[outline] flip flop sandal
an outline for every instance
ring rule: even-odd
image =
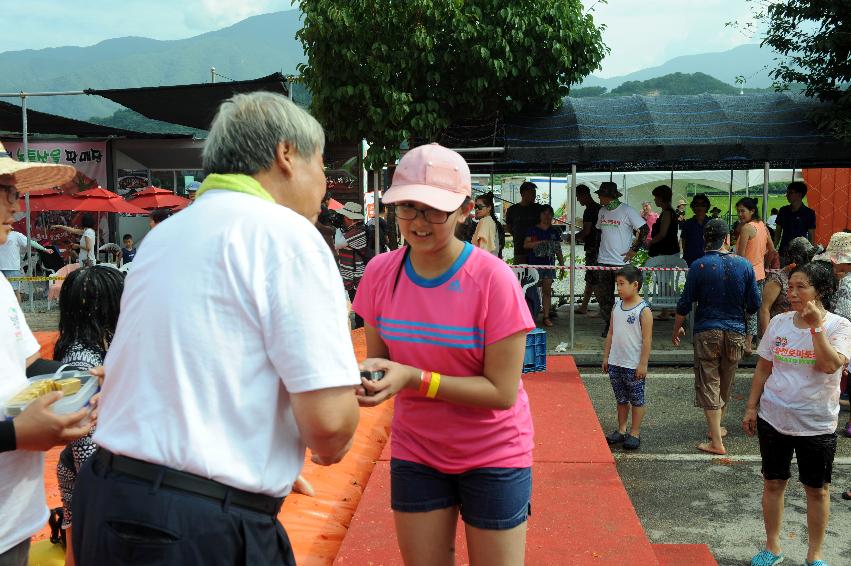
[[[553,323],[550,318],[544,318],[543,321],[544,326],[551,327],[553,326]]]
[[[725,427],[721,427],[721,436],[722,438],[726,438],[727,437],[728,433],[727,429]],[[706,437],[710,439],[711,439],[711,437],[708,432],[706,436]]]
[[[766,549],[760,552],[751,559],[751,566],[774,566],[783,562],[785,558],[784,554],[775,555]]]
[[[640,445],[640,438],[628,434],[622,446],[626,450],[637,450]]]
[[[846,491],[841,494],[841,498],[844,500],[851,500],[851,491]]]
[[[710,443],[701,443],[696,446],[698,451],[720,456],[723,456],[727,454],[726,450],[722,451],[717,450],[714,448],[712,448]]]

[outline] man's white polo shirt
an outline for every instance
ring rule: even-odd
[[[248,195],[229,191],[209,191],[192,206],[158,225],[142,242],[125,285],[117,331],[105,361],[106,372],[100,416],[94,442],[113,452],[199,475],[247,491],[275,496],[287,495],[303,464],[304,449],[290,405],[290,394],[361,383],[347,324],[347,310],[340,275],[325,241],[310,222],[288,208]]]

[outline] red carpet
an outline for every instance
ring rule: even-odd
[[[621,481],[592,405],[571,356],[548,357],[548,372],[523,376],[531,400],[536,434],[532,511],[528,529],[526,562],[535,565],[613,565],[632,564],[644,566],[690,564],[703,566],[715,563],[705,545],[650,545]],[[371,564],[377,566],[402,564],[395,538],[392,514],[389,507],[389,445],[374,470],[335,562],[341,565]],[[458,564],[468,564],[462,524],[458,526],[456,545]]]

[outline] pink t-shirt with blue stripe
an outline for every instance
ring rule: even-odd
[[[467,243],[462,253],[446,273],[434,279],[425,279],[416,274],[408,258],[403,267],[404,249],[378,255],[370,262],[358,289],[353,308],[371,326],[379,330],[393,361],[451,376],[483,376],[485,347],[519,332],[527,332],[535,327],[516,277],[504,261]],[[521,379],[515,405],[507,410],[477,408],[427,398],[412,390],[403,390],[396,396],[391,439],[392,457],[428,465],[445,473],[459,473],[481,467],[527,468],[532,465],[533,427],[528,398]],[[398,283],[393,290],[398,272]]]

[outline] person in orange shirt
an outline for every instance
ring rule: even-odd
[[[741,227],[736,246],[736,253],[750,262],[753,267],[758,287],[761,295],[766,276],[765,267],[765,255],[775,253],[774,245],[766,226],[760,219],[756,200],[751,198],[742,198],[736,203],[736,207]],[[744,353],[748,356],[752,354],[753,348],[753,337],[758,334],[758,314],[754,313],[747,318],[747,323]]]

